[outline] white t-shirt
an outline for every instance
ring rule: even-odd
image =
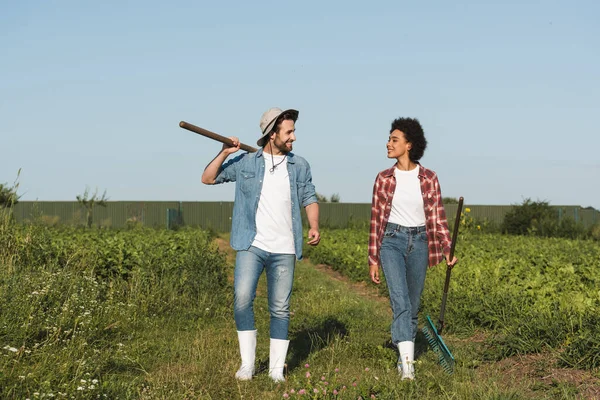
[[[396,180],[396,184],[390,216],[388,221],[402,226],[413,227],[425,225],[426,220],[425,216],[423,198],[421,192],[421,187],[419,178],[418,177],[419,167],[418,164],[415,168],[409,171],[403,171],[395,168],[394,172]]]
[[[265,169],[261,194],[260,195],[256,217],[257,232],[252,245],[267,252],[283,254],[295,254],[292,220],[290,184],[286,156],[273,156],[274,164],[278,166],[270,173],[273,163],[271,154],[263,153],[263,157],[265,161]]]

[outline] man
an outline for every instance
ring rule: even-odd
[[[295,124],[299,111],[271,108],[262,115],[260,122],[261,136],[257,143],[260,148],[256,153],[245,153],[223,164],[229,155],[239,151],[240,145],[238,138],[232,137],[233,147],[225,145],[204,171],[202,178],[203,184],[217,184],[236,181],[236,185],[230,244],[237,251],[234,278],[234,313],[241,357],[241,366],[235,375],[238,380],[251,380],[254,372],[256,340],[257,332],[255,328],[253,306],[258,281],[262,271],[266,269],[270,318],[270,347],[269,376],[276,382],[284,381],[283,369],[288,348],[289,308],[296,259],[302,259],[302,232],[301,207],[305,208],[310,228],[308,234],[310,245],[317,245],[320,240],[318,221],[319,211],[316,194],[308,162],[291,152],[295,139]]]

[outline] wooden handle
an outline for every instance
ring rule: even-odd
[[[233,142],[228,138],[186,122],[182,120],[179,124],[180,127],[193,132],[212,139],[218,141],[227,145],[233,148]],[[257,151],[257,149],[251,146],[241,143],[240,144],[240,149],[251,153]]]
[[[441,307],[440,316],[438,323],[438,332],[440,335],[444,327],[444,320],[445,310],[450,279],[452,267],[448,266],[447,268],[443,294]],[[460,197],[457,209],[453,230],[451,248],[449,259],[450,260],[446,260],[451,262],[454,256],[455,248],[458,235],[460,220],[464,199],[463,197]]]

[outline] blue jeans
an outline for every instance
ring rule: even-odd
[[[247,251],[237,251],[234,277],[234,317],[238,331],[255,330],[255,324],[253,306],[253,302],[256,296],[256,291],[259,278],[263,271],[266,270],[267,279],[268,301],[270,316],[270,337],[276,339],[287,340],[289,323],[290,307],[289,307],[292,289],[296,256],[292,254],[284,254],[270,253],[252,246]]]
[[[380,250],[380,259],[387,283],[393,315],[393,319],[391,328],[392,340],[394,344],[404,341],[414,341],[417,332],[418,316],[421,295],[423,290],[428,266],[428,242],[425,227],[405,227],[388,222]]]

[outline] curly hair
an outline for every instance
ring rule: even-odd
[[[395,130],[403,132],[406,141],[412,144],[411,149],[409,152],[409,159],[414,162],[419,161],[423,155],[427,145],[427,141],[425,138],[423,129],[417,118],[398,118],[393,121],[391,125],[390,134]]]

